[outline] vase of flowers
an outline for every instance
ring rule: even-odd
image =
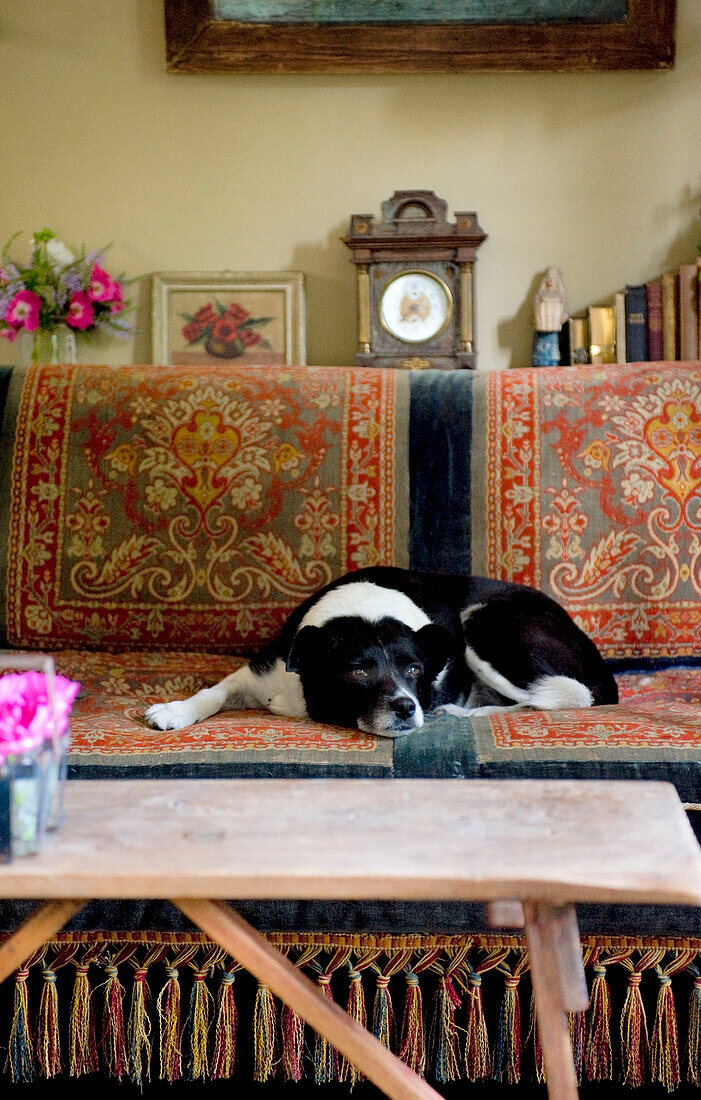
[[[122,282],[111,277],[100,264],[105,250],[76,253],[56,238],[52,230],[44,229],[32,237],[30,263],[24,266],[13,260],[9,254],[14,237],[5,245],[0,262],[0,335],[12,342],[18,339],[18,361],[23,364],[34,362],[76,362],[76,332],[87,334],[101,330],[124,337],[134,331],[123,315],[128,303],[124,298]]]
[[[75,331],[66,324],[58,324],[50,328],[41,328],[31,331],[25,328],[19,332],[17,340],[18,353],[17,358],[19,365],[27,365],[31,363],[77,363],[77,352]]]
[[[31,668],[27,671],[8,673],[0,678],[0,849],[10,857],[32,854],[39,850],[45,829],[57,828],[62,819],[66,764],[69,737],[68,722],[71,707],[80,685],[54,673],[53,659],[44,655],[15,657],[8,654],[0,658],[0,667]]]

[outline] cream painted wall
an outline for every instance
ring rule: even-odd
[[[699,208],[701,201],[701,2],[679,0],[677,68],[672,73],[319,76],[279,75],[168,75],[164,70],[162,0],[4,0],[0,13],[0,69],[2,73],[0,223],[2,241],[21,228],[25,244],[33,231],[48,224],[69,244],[93,247],[112,240],[108,269],[146,276],[153,270],[302,270],[307,280],[308,362],[341,364],[353,361],[355,321],[355,277],[341,238],[352,212],[379,212],[380,202],[398,188],[432,188],[454,209],[475,209],[490,238],[482,247],[477,271],[481,367],[529,363],[532,298],[538,277],[549,263],[561,265],[573,311],[694,256],[700,239]],[[150,356],[148,279],[138,287],[139,336],[125,343],[106,341],[82,348],[80,358],[110,362],[146,361]]]

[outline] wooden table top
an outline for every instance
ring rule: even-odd
[[[539,898],[562,904],[572,901],[647,902],[701,905],[701,852],[673,786],[656,782],[501,780],[291,780],[109,780],[68,782],[65,823],[58,833],[48,836],[42,853],[0,866],[0,898],[154,898],[177,897],[239,898],[454,899]]]

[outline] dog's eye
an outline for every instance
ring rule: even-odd
[[[414,677],[417,677],[421,675],[422,670],[420,666],[416,664],[411,664],[407,670],[408,674]]]
[[[364,680],[368,678],[368,673],[366,669],[360,667],[356,667],[349,670],[349,674],[353,679],[358,680]]]

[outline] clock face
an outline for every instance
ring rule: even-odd
[[[444,329],[452,316],[453,301],[449,288],[439,277],[429,272],[416,270],[403,272],[392,279],[384,289],[379,305],[379,314],[382,325],[396,338],[405,343],[422,343],[430,340]]]

